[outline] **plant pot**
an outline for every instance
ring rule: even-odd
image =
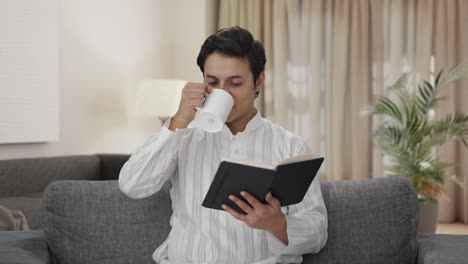
[[[421,201],[419,203],[419,219],[418,232],[421,233],[435,233],[437,227],[438,219],[438,203],[437,201],[433,202]]]

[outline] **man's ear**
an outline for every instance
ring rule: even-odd
[[[263,86],[265,79],[265,74],[263,71],[259,76],[257,80],[256,79],[255,89],[255,93],[259,93],[263,87]]]

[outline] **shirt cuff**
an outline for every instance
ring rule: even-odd
[[[161,131],[168,131],[173,133],[178,130],[190,128],[194,127],[193,121],[188,124],[187,128],[176,128],[175,131],[173,131],[169,129],[171,122],[171,121],[173,117],[171,117],[167,119],[164,123],[161,128]]]
[[[289,236],[291,224],[290,226],[290,220],[291,220],[288,215],[285,215],[286,219],[287,231],[288,241],[288,245],[287,245],[282,241],[275,236],[270,232],[267,231],[267,241],[270,251],[277,255],[285,254],[288,250],[290,248],[291,242]]]
[[[285,244],[275,236],[271,233],[267,231],[266,233],[268,246],[271,252],[272,252],[276,255],[280,255],[284,253],[286,251],[287,247],[287,245]]]
[[[174,131],[169,130],[169,127],[171,123],[172,117],[171,117],[167,119],[163,124],[161,128],[163,130],[168,130],[172,132]]]

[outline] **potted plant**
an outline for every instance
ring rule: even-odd
[[[387,88],[384,95],[375,104],[368,107],[365,111],[366,115],[379,115],[382,121],[373,133],[373,140],[381,149],[385,157],[390,161],[384,168],[386,176],[402,176],[407,178],[413,185],[418,195],[419,201],[419,232],[434,233],[437,225],[437,216],[438,200],[444,192],[443,180],[447,177],[446,169],[454,164],[442,161],[436,156],[435,147],[443,145],[451,140],[461,141],[467,148],[468,128],[468,115],[461,113],[451,113],[442,118],[435,119],[435,109],[446,98],[437,96],[440,90],[448,84],[468,77],[468,63],[438,73],[433,84],[426,80],[418,81],[414,79],[415,74],[406,73],[393,85]],[[457,182],[457,176],[450,177]]]

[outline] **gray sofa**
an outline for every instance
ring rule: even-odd
[[[118,172],[128,156],[106,156],[107,160],[103,161],[96,155],[91,159],[99,158],[94,162],[81,164],[77,167],[75,160],[71,158],[70,163],[51,161],[50,168],[44,171],[52,171],[55,176],[50,173],[36,173],[40,175],[48,175],[53,182],[48,185],[42,197],[41,214],[42,221],[41,230],[25,231],[8,231],[0,232],[0,263],[101,263],[153,263],[151,256],[154,250],[166,237],[170,230],[169,219],[172,210],[167,185],[157,193],[142,200],[132,200],[119,191],[117,182]],[[464,255],[468,250],[465,236],[450,236],[423,234],[417,234],[418,204],[416,195],[410,184],[402,178],[382,178],[378,179],[345,181],[321,183],[322,190],[329,217],[328,241],[325,247],[317,254],[305,254],[303,263],[348,263],[467,263]],[[83,179],[54,180],[70,174],[74,170],[79,170],[95,176]],[[455,251],[446,241],[457,245]],[[3,184],[4,175],[0,174]],[[89,165],[93,168],[82,168]]]
[[[52,157],[30,158],[19,159],[0,160],[0,204],[11,209],[21,210],[25,214],[30,228],[38,230],[42,228],[40,216],[42,201],[42,196],[45,189],[51,182],[59,180],[114,180],[118,179],[120,169],[128,159],[130,155],[122,154],[98,154],[96,155],[87,155]]]

